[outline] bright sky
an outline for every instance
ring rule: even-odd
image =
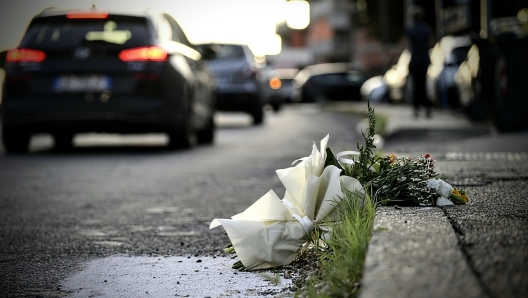
[[[288,9],[286,0],[127,0],[9,0],[0,2],[0,49],[12,48],[17,46],[31,18],[44,8],[53,6],[66,9],[73,8],[90,8],[94,3],[98,9],[118,9],[126,11],[140,11],[149,7],[158,7],[173,15],[183,28],[191,42],[198,43],[212,41],[237,42],[247,43],[258,56],[269,54],[277,54],[280,49],[280,43],[277,39],[275,32],[275,24],[286,19]]]

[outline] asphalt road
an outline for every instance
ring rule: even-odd
[[[310,155],[312,144],[330,134],[330,147],[336,151],[353,149],[359,138],[354,128],[359,119],[349,115],[324,113],[311,104],[286,109],[277,114],[269,113],[264,126],[251,126],[249,117],[238,114],[222,114],[217,117],[218,130],[215,145],[202,146],[186,151],[172,151],[165,148],[166,138],[162,135],[135,136],[125,137],[102,135],[86,135],[75,138],[76,146],[71,152],[56,152],[52,150],[52,141],[46,136],[33,137],[29,155],[0,155],[0,276],[0,296],[62,296],[60,281],[78,270],[83,261],[121,254],[141,256],[208,256],[223,255],[222,249],[229,241],[221,228],[208,230],[209,223],[215,218],[227,218],[242,211],[272,188],[281,196],[284,191],[275,173],[276,169],[289,167],[295,159]]]
[[[0,294],[9,297],[51,297],[63,295],[61,281],[79,271],[84,261],[125,254],[135,256],[224,256],[221,250],[228,240],[222,229],[208,229],[211,219],[229,217],[243,210],[272,188],[281,197],[283,190],[275,173],[276,169],[288,167],[294,159],[310,155],[312,144],[330,133],[329,145],[335,152],[354,149],[356,142],[362,140],[355,128],[360,119],[352,115],[325,112],[312,105],[291,106],[277,114],[269,113],[264,126],[251,126],[249,117],[238,114],[220,114],[217,118],[218,132],[215,144],[186,151],[172,151],[165,148],[166,138],[162,135],[120,137],[101,135],[86,135],[76,138],[76,147],[70,153],[52,151],[52,142],[47,136],[37,136],[32,141],[31,153],[24,155],[0,155]],[[400,250],[393,249],[394,256],[406,255],[410,262],[422,262],[423,271],[403,265],[390,272],[388,268],[374,277],[377,284],[384,276],[399,284],[389,289],[403,297],[446,297],[427,290],[436,285],[438,289],[453,288],[451,297],[469,297],[468,292],[478,297],[521,297],[528,292],[528,204],[527,199],[528,163],[528,145],[526,132],[515,134],[488,134],[450,131],[404,134],[398,134],[386,140],[384,151],[404,154],[431,153],[437,160],[436,169],[452,184],[466,188],[472,199],[469,205],[430,210],[425,213],[417,213],[410,209],[380,209],[379,216],[384,227],[395,227],[406,232],[392,244],[403,243]],[[435,248],[435,238],[426,232],[428,221],[438,225],[449,240],[442,243],[446,253],[461,257],[454,266],[441,256],[431,265],[425,247]],[[448,280],[445,276],[433,276],[433,272],[453,274]],[[390,251],[384,250],[380,256],[390,258]],[[401,239],[412,238],[412,246]],[[454,282],[440,284],[442,279]]]

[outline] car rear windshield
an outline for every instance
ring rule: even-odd
[[[21,46],[31,48],[51,51],[70,50],[81,46],[85,46],[93,48],[109,50],[116,50],[141,46],[148,45],[150,41],[146,18],[136,17],[110,16],[104,19],[68,19],[63,16],[61,17],[48,17],[35,20],[28,29],[22,41]]]
[[[229,45],[216,44],[212,45],[207,45],[213,50],[214,54],[210,59],[211,60],[216,60],[233,59],[244,58],[245,56],[244,51],[242,46],[238,45]]]

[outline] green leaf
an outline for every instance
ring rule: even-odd
[[[336,158],[334,154],[330,148],[328,146],[326,149],[326,158],[324,167],[326,168],[327,166],[332,165],[337,167],[342,170],[344,170],[343,169],[339,163],[338,163]]]

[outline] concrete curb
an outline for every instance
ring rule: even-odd
[[[461,252],[456,234],[443,209],[436,207],[408,207],[404,208],[381,206],[376,211],[372,235],[365,262],[359,298],[385,297],[486,297],[464,254]],[[386,118],[385,128],[379,133],[386,139],[397,138],[417,139],[425,136],[455,133],[459,135],[466,133],[470,136],[491,134],[493,130],[489,125],[471,122],[464,114],[452,111],[434,110],[432,118],[426,118],[424,114],[416,119],[412,107],[407,105],[373,104],[376,115]],[[366,102],[358,103],[333,103],[325,107],[328,110],[352,113],[366,116],[368,109]],[[358,124],[357,131],[368,131],[368,118]]]
[[[383,297],[430,297],[485,297],[477,279],[471,270],[464,255],[460,250],[457,237],[448,219],[441,208],[435,207],[410,207],[400,208],[380,206],[376,213],[373,232],[365,262],[360,298]]]

